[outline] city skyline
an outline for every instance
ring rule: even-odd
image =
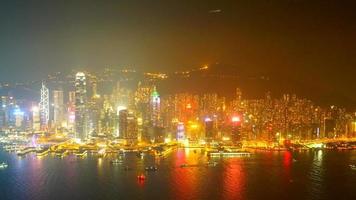
[[[301,98],[294,94],[284,94],[280,97],[274,98],[268,90],[262,98],[252,99],[245,98],[241,89],[236,87],[231,99],[217,93],[198,93],[180,92],[161,95],[157,87],[157,83],[168,78],[167,74],[158,74],[146,73],[142,79],[133,79],[132,72],[124,70],[120,76],[116,76],[112,71],[106,71],[104,77],[82,72],[77,72],[66,81],[57,78],[52,81],[41,82],[40,94],[37,101],[32,99],[18,99],[10,95],[1,95],[1,129],[36,132],[36,131],[55,132],[59,130],[82,140],[86,140],[100,135],[110,138],[120,138],[124,139],[153,141],[158,139],[162,142],[164,138],[178,140],[184,138],[192,141],[201,139],[213,141],[228,138],[238,141],[260,140],[271,141],[276,140],[276,134],[284,139],[299,140],[352,137],[356,134],[356,113],[334,105],[323,107],[305,98]],[[210,67],[207,66],[197,69],[199,73],[206,71]],[[229,124],[239,123],[233,130],[229,130]],[[185,135],[177,130],[182,128],[190,134]],[[183,76],[190,76],[192,72],[183,72]],[[110,88],[108,92],[104,92],[103,88]],[[40,116],[40,125],[36,124]],[[191,128],[196,126],[201,128]]]
[[[0,0],[0,200],[124,199],[227,200],[292,200],[313,199],[317,200],[356,199],[356,83],[356,0],[51,0]]]

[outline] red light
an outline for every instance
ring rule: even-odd
[[[239,116],[233,116],[231,120],[231,121],[235,123],[236,122],[240,122],[241,120]]]
[[[146,180],[144,179],[146,178],[143,174],[138,176],[137,175],[137,179],[140,181]]]

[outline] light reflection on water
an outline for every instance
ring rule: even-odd
[[[100,158],[94,155],[89,155],[85,158],[78,158],[74,156],[67,156],[63,160],[51,155],[41,158],[31,155],[20,159],[16,155],[0,152],[0,161],[7,161],[9,165],[8,169],[0,170],[0,187],[1,199],[238,199],[334,199],[341,195],[342,199],[355,199],[356,172],[351,170],[348,165],[356,162],[356,151],[340,152],[314,151],[297,153],[293,152],[257,152],[249,158],[215,158],[211,160],[219,163],[214,167],[210,167],[205,164],[210,160],[199,150],[180,149],[164,157],[157,157],[146,155],[142,158],[132,154],[126,154],[123,158],[123,164],[113,165],[109,162],[116,156]],[[145,166],[158,166],[159,170],[155,172],[145,172]],[[146,181],[137,181],[137,175],[143,173],[146,177]],[[181,164],[189,164],[191,167],[181,168]],[[130,170],[123,170],[126,165]]]

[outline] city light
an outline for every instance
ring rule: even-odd
[[[208,1],[204,0],[184,1],[29,1],[25,3],[18,1],[1,2],[0,75],[0,199],[204,199],[263,199],[356,199],[356,97],[354,79],[356,72],[356,1],[295,0],[291,1]]]
[[[37,106],[33,106],[31,110],[33,112],[39,112],[39,107]]]
[[[211,122],[213,120],[209,117],[206,117],[205,120],[205,122]]]
[[[231,121],[234,123],[242,121],[241,120],[240,116],[233,116],[231,119]]]
[[[128,109],[126,108],[128,107],[121,105],[120,104],[117,108],[117,114],[118,116],[120,111]]]

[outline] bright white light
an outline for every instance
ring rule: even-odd
[[[205,122],[211,122],[213,120],[211,118],[207,117],[205,118]]]
[[[117,107],[117,115],[119,115],[119,112],[123,110],[126,110],[128,108],[125,106],[121,105]]]
[[[39,112],[39,107],[37,106],[33,106],[31,110],[33,111],[31,112]]]
[[[233,116],[231,120],[233,121],[231,122],[240,122],[241,120],[239,116]]]

